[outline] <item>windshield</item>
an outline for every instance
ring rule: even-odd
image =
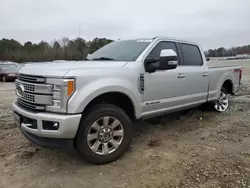
[[[87,57],[88,60],[105,60],[124,61],[135,61],[148,45],[150,44],[151,40],[125,40],[123,41],[116,41],[106,45]]]
[[[13,65],[5,65],[1,66],[0,64],[0,68],[5,71],[15,71],[13,72],[17,71],[17,66]]]

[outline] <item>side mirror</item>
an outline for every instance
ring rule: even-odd
[[[158,62],[158,60],[150,58],[148,60],[147,58],[144,62],[146,72],[152,73],[156,71],[157,70],[157,66],[153,64]]]
[[[177,66],[178,62],[177,55],[175,51],[171,49],[163,49],[160,54],[160,58],[159,62],[160,62],[159,68],[160,70],[175,69]]]

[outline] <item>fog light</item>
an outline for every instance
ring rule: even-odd
[[[59,127],[59,123],[54,123],[53,128],[58,129]]]
[[[46,121],[42,121],[42,126],[44,130],[58,130],[59,128],[59,122]]]

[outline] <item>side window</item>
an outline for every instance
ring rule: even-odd
[[[198,66],[202,66],[203,64],[203,62],[201,54],[199,49],[198,46],[187,44],[181,43],[180,45],[183,56],[184,65]]]
[[[177,50],[176,45],[174,42],[159,42],[149,54],[147,57],[148,58],[159,59],[161,50],[166,49],[173,49],[177,54]]]

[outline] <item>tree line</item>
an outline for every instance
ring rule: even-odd
[[[233,48],[226,49],[222,47],[221,47],[217,49],[211,49],[206,52],[206,55],[209,57],[224,57],[235,56],[241,54],[250,54],[250,45],[245,45],[247,46],[231,47]]]
[[[71,40],[65,37],[59,40],[54,41],[50,44],[44,41],[37,44],[29,41],[23,44],[23,45],[17,41],[13,39],[4,39],[0,40],[0,61],[26,62],[52,61],[53,60],[83,60],[87,55],[92,53],[100,48],[105,45],[113,41],[114,40],[103,38],[95,38],[91,41],[87,41],[80,37],[75,39]],[[250,54],[250,45],[245,46],[235,47],[227,49],[222,47],[216,49],[211,49],[206,52],[206,56],[211,57],[220,57],[233,56],[246,53]]]
[[[25,62],[52,61],[53,60],[83,60],[87,55],[92,53],[108,43],[112,42],[112,40],[104,38],[96,38],[91,41],[87,41],[79,37],[75,39],[71,40],[67,38],[63,38],[60,40],[56,40],[50,44],[44,41],[39,42],[41,43],[36,44],[29,41],[23,44],[23,45],[17,41],[13,39],[4,39],[0,40],[0,61],[7,61],[20,62],[18,63]]]

